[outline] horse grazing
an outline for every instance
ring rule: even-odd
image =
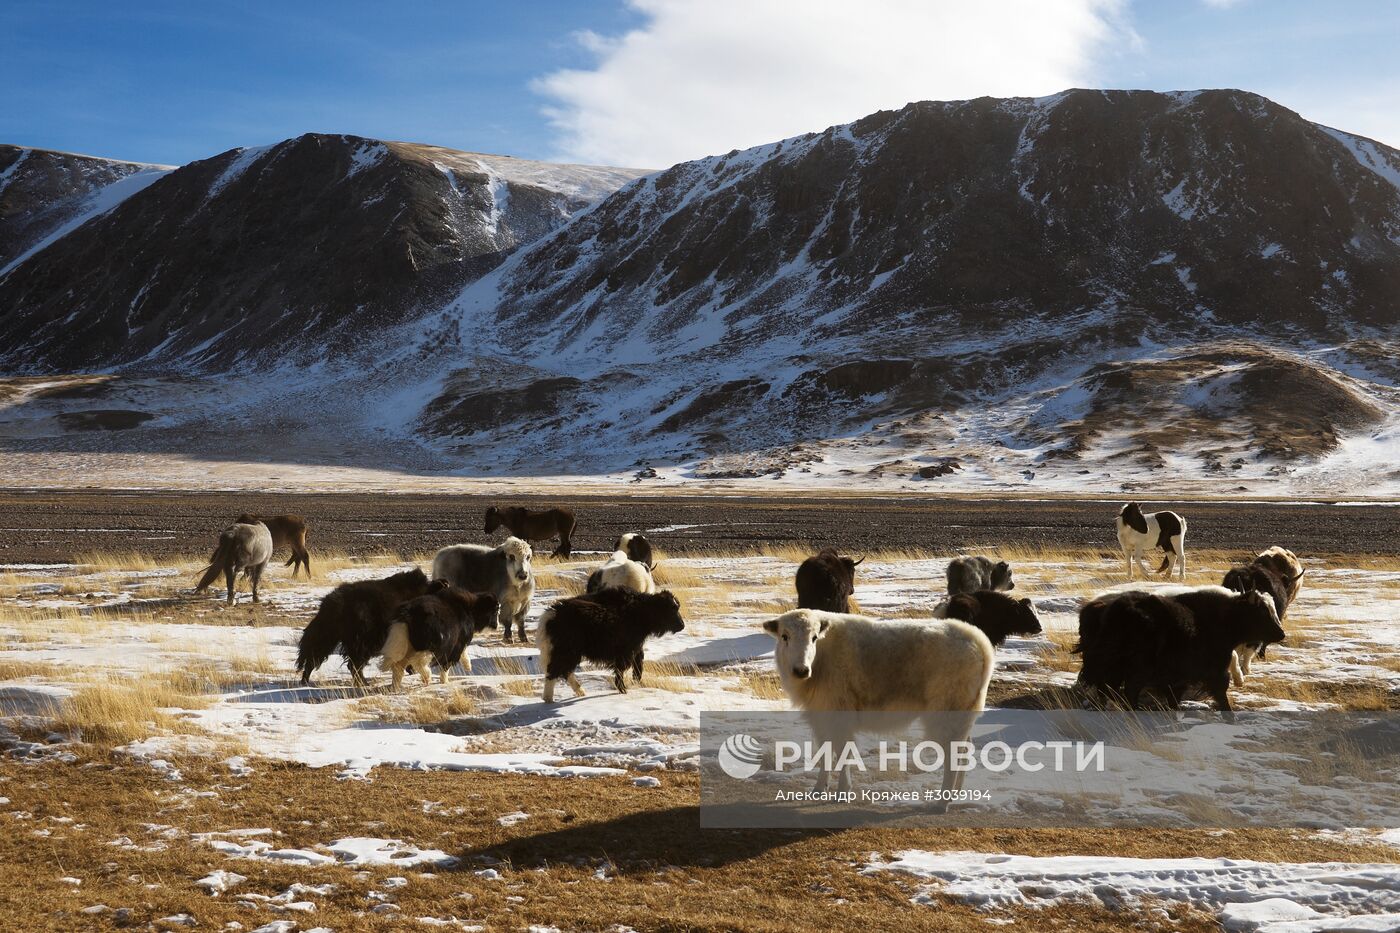
[[[240,571],[251,581],[253,603],[260,602],[259,587],[261,576],[273,553],[273,542],[268,528],[260,523],[235,523],[221,532],[218,544],[196,588],[196,592],[204,592],[222,572],[226,577],[228,605],[235,605],[235,578]]]
[[[311,576],[309,554],[306,544],[306,539],[308,528],[305,519],[299,515],[289,514],[276,515],[265,518],[245,512],[237,518],[235,522],[248,524],[263,523],[272,535],[274,551],[286,547],[290,549],[290,556],[283,566],[293,566],[293,577],[303,567],[309,579]]]
[[[1127,565],[1128,579],[1133,581],[1135,561],[1145,577],[1151,573],[1143,558],[1151,547],[1159,547],[1164,553],[1164,558],[1156,573],[1165,573],[1170,578],[1175,570],[1180,580],[1185,581],[1186,569],[1184,541],[1187,528],[1186,519],[1170,510],[1144,514],[1136,502],[1130,502],[1121,509],[1116,521],[1117,536]]]
[[[520,507],[500,508],[493,506],[486,509],[484,532],[490,534],[503,525],[516,537],[529,541],[540,541],[558,537],[561,543],[550,555],[568,557],[571,553],[571,538],[576,526],[575,514],[569,509],[553,508],[536,512]]]

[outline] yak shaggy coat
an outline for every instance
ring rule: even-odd
[[[796,575],[795,584],[798,595],[798,607],[843,613],[850,612],[850,599],[853,595],[855,568],[865,559],[855,560],[840,555],[833,549],[827,547],[814,556],[806,558],[799,567]]]
[[[533,553],[529,544],[519,538],[511,537],[497,547],[462,544],[443,547],[434,557],[432,575],[434,579],[445,579],[464,590],[475,593],[491,593],[500,604],[500,616],[505,641],[511,641],[512,623],[516,627],[520,642],[525,643],[525,620],[534,591],[534,580],[531,565]]]
[[[541,618],[536,632],[540,652],[539,665],[544,676],[543,701],[552,703],[555,680],[565,679],[576,694],[582,696],[584,692],[574,672],[583,660],[611,667],[616,689],[625,694],[624,672],[630,667],[635,681],[640,682],[643,670],[645,639],[681,632],[685,628],[678,601],[668,590],[650,595],[610,587],[593,594],[561,600],[549,608]]]
[[[922,718],[927,740],[940,743],[966,740],[983,706],[994,665],[993,647],[983,632],[961,621],[879,621],[862,616],[798,609],[763,623],[764,630],[776,640],[774,659],[783,689],[795,707],[807,712],[817,742],[829,741],[839,750],[863,728],[876,726],[884,732]],[[944,768],[943,790],[956,790],[961,783],[962,772]],[[850,789],[849,770],[841,772],[839,790]],[[830,775],[823,773],[817,780],[817,790],[825,789]]]
[[[220,573],[225,574],[228,605],[235,605],[235,578],[241,572],[250,580],[253,603],[260,602],[259,588],[261,577],[273,552],[272,537],[267,527],[260,523],[235,523],[222,532],[217,546],[196,587],[196,592],[202,592],[211,585]]]
[[[1273,546],[1257,555],[1250,564],[1231,568],[1222,581],[1223,587],[1236,592],[1259,591],[1273,600],[1278,617],[1282,621],[1288,609],[1297,596],[1305,570],[1296,556],[1290,551],[1278,546]],[[1266,655],[1266,645],[1253,643],[1239,646],[1236,651],[1236,660],[1230,673],[1235,686],[1242,685],[1245,675],[1249,674],[1252,658],[1264,659]]]
[[[606,562],[589,576],[586,586],[586,593],[593,593],[608,587],[622,588],[641,593],[653,593],[657,590],[652,576],[651,551],[649,543],[639,534],[629,533],[621,536],[615,550]]]
[[[364,686],[363,669],[384,644],[388,626],[400,605],[425,593],[429,586],[429,580],[420,568],[415,568],[378,580],[357,581],[341,584],[323,598],[315,616],[304,630],[300,640],[297,663],[303,685],[309,684],[311,676],[337,648],[345,660],[356,686]]]
[[[381,652],[381,667],[392,672],[392,687],[399,690],[406,668],[417,670],[425,686],[430,683],[430,664],[438,664],[440,683],[448,684],[450,668],[460,661],[467,673],[471,673],[471,662],[464,652],[475,634],[487,628],[496,628],[500,605],[491,594],[472,594],[453,586],[447,580],[434,580],[425,594],[400,606],[390,627]]]
[[[1144,592],[1131,592],[1091,601],[1080,610],[1080,641],[1072,650],[1085,659],[1078,680],[1080,686],[1119,693],[1130,707],[1137,708],[1144,689],[1161,690],[1169,707],[1176,709],[1188,688],[1203,687],[1228,719],[1233,712],[1228,698],[1229,670],[1237,645],[1253,642],[1274,643],[1285,637],[1271,600],[1256,592],[1237,594],[1214,586],[1166,596]]]
[[[1044,631],[1029,598],[1017,599],[992,590],[983,590],[977,592],[960,594],[952,597],[935,610],[935,617],[955,619],[969,623],[984,633],[994,647],[1000,646],[1009,635],[1032,636],[1040,634]]]
[[[949,595],[955,595],[985,590],[1000,591],[1009,591],[1015,588],[1011,566],[1005,561],[994,561],[984,556],[972,556],[962,555],[950,561],[946,572]]]

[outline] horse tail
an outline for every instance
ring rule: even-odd
[[[305,568],[307,578],[311,577],[309,554],[305,544],[305,536],[302,535],[292,541],[291,548],[291,553],[283,566],[293,566],[293,576],[295,577],[299,569]]]
[[[210,563],[204,570],[196,588],[196,592],[201,592],[208,588],[233,560],[233,552],[235,545],[233,535],[225,533],[220,536],[219,543],[212,555]]]

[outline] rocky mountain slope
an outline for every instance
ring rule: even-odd
[[[226,404],[225,425],[279,410],[279,432],[320,440],[267,454],[311,461],[368,455],[393,468],[478,475],[618,475],[654,468],[660,481],[708,478],[940,488],[1036,486],[1077,490],[1166,483],[1217,490],[1400,489],[1400,366],[1400,152],[1312,122],[1263,98],[1236,90],[1159,94],[1073,90],[1048,98],[918,103],[811,135],[681,165],[633,181],[609,175],[616,192],[557,226],[530,227],[510,212],[527,199],[502,168],[483,169],[473,197],[450,198],[471,169],[428,148],[303,136],[279,156],[231,154],[181,169],[0,279],[0,330],[25,338],[7,364],[50,371],[127,363],[80,402],[39,399],[54,388],[20,387],[30,445],[80,407],[146,411],[180,382],[248,363],[279,367],[270,387],[234,400],[203,383],[201,399]],[[194,416],[164,404],[149,425],[64,444],[187,451]],[[161,226],[170,200],[215,204],[192,212],[208,239],[176,269],[166,257],[177,231]],[[120,229],[158,231],[125,269],[104,268],[95,260]],[[221,213],[219,179],[255,186]],[[77,268],[77,298],[62,294],[62,271]],[[327,167],[302,175],[289,169],[305,160]],[[376,198],[416,208],[389,215]]]
[[[231,151],[163,173],[162,177],[13,265],[0,280],[0,354],[8,367],[84,368],[131,364],[220,369],[238,360],[272,364],[317,359],[357,344],[372,330],[409,319],[499,263],[504,255],[563,224],[570,215],[640,173],[628,170],[554,165],[355,137],[309,134],[271,146]],[[12,211],[9,189],[0,190],[4,214]]]
[[[113,207],[169,171],[171,167],[119,161],[48,150],[0,145],[0,270],[7,271],[42,248],[93,217]]]

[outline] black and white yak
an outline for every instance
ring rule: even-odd
[[[401,605],[426,593],[431,582],[420,568],[416,568],[381,579],[342,583],[323,598],[315,616],[303,631],[298,648],[297,668],[303,685],[309,684],[312,674],[338,649],[344,659],[356,686],[364,686],[363,668],[383,647],[390,623]]]
[[[1168,579],[1175,573],[1181,581],[1185,581],[1186,567],[1184,542],[1187,529],[1186,519],[1175,512],[1167,511],[1144,513],[1136,502],[1130,502],[1121,509],[1116,521],[1117,536],[1127,565],[1128,580],[1133,580],[1135,562],[1146,578],[1151,572],[1145,562],[1146,553],[1153,548],[1160,548],[1164,553],[1164,558],[1156,573],[1166,573]]]
[[[627,692],[623,673],[630,668],[636,683],[642,678],[645,639],[681,632],[684,628],[679,602],[668,590],[645,595],[621,588],[606,588],[595,593],[561,600],[553,604],[541,617],[536,631],[539,650],[539,665],[544,678],[543,701],[552,704],[555,681],[565,679],[578,697],[585,694],[574,672],[584,659],[611,668],[615,687],[620,692]]]
[[[464,652],[476,634],[487,628],[496,628],[500,606],[492,594],[471,594],[442,579],[432,581],[426,593],[400,605],[379,651],[382,667],[391,671],[393,689],[399,690],[405,670],[417,671],[424,685],[430,684],[430,667],[434,662],[439,666],[439,683],[448,684],[450,669],[460,661],[466,673],[471,673],[471,662]]]
[[[590,574],[586,584],[586,593],[594,593],[606,587],[619,587],[641,593],[652,593],[657,590],[652,574],[655,566],[649,542],[639,533],[625,533],[618,539],[614,552],[604,564]]]
[[[1249,564],[1232,567],[1225,575],[1221,586],[1236,592],[1258,591],[1273,600],[1280,622],[1297,596],[1305,570],[1294,553],[1280,546],[1273,546],[1257,555]],[[1238,662],[1232,669],[1232,678],[1237,687],[1249,672],[1252,657],[1265,658],[1266,646],[1261,644],[1242,645],[1237,651]]]

